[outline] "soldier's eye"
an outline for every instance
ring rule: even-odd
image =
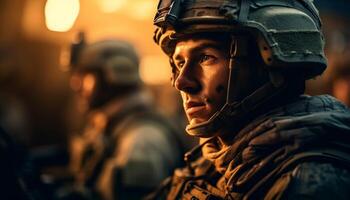
[[[181,69],[183,66],[184,65],[184,61],[178,61],[180,62],[176,62],[175,64],[177,68],[177,69]]]
[[[199,62],[202,64],[209,64],[216,59],[215,58],[215,57],[211,55],[202,55],[200,58]]]

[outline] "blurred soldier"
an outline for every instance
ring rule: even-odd
[[[325,95],[312,97],[303,94],[306,80],[321,74],[326,69],[326,59],[323,52],[324,42],[318,13],[311,0],[193,0],[189,1],[175,0],[160,0],[154,23],[157,27],[154,38],[156,42],[169,57],[173,72],[173,85],[181,93],[183,104],[189,123],[186,129],[189,134],[199,138],[202,145],[187,154],[188,168],[176,170],[171,179],[167,179],[159,190],[149,198],[186,199],[345,199],[350,199],[350,112],[348,108],[331,96]],[[192,162],[198,150],[202,150],[202,157]]]
[[[133,47],[126,42],[117,40],[106,40],[87,45],[82,40],[73,46],[72,57],[72,86],[76,89],[82,104],[87,111],[87,120],[83,132],[72,139],[71,144],[71,159],[70,166],[75,178],[75,192],[65,198],[78,199],[76,198],[91,199],[139,199],[160,183],[181,161],[180,143],[176,132],[169,123],[155,111],[150,94],[144,90],[138,71],[139,67],[139,59]]]

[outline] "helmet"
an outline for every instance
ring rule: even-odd
[[[71,78],[71,86],[79,94],[82,106],[85,110],[88,108],[96,108],[103,105],[108,101],[119,96],[124,95],[135,90],[141,86],[142,82],[139,75],[139,58],[135,50],[132,45],[124,41],[113,39],[100,41],[90,44],[86,44],[84,35],[83,33],[79,33],[77,41],[72,44],[71,49],[70,64],[73,75]]]
[[[293,71],[300,79],[305,80],[317,76],[325,70],[327,63],[324,53],[324,39],[321,30],[321,23],[318,12],[311,0],[183,0],[160,0],[154,22],[157,27],[154,36],[155,41],[170,58],[170,62],[173,66],[171,57],[177,41],[188,34],[205,33],[221,34],[228,33],[232,35],[231,44],[230,70],[226,104],[207,121],[202,123],[187,126],[186,131],[193,136],[208,137],[222,126],[230,126],[233,120],[238,121],[251,112],[265,104],[286,89],[289,71]],[[234,76],[237,78],[232,66],[243,65],[239,58],[247,56],[245,50],[251,37],[255,42],[258,53],[262,60],[262,64],[269,74],[269,81],[241,99],[235,98]],[[175,72],[172,80],[176,78]]]
[[[79,42],[72,45],[71,60],[71,66],[73,71],[80,71],[95,72],[100,71],[102,78],[107,84],[116,86],[131,85],[138,85],[141,81],[139,74],[139,58],[135,50],[132,45],[124,41],[118,40],[104,40],[93,43],[86,46],[84,39],[81,35],[81,38]]]

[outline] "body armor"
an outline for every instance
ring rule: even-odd
[[[237,200],[242,199],[288,199],[292,197],[303,198],[307,196],[311,198],[320,197],[320,199],[327,199],[328,193],[338,193],[341,200],[350,198],[346,188],[350,187],[350,158],[349,149],[350,113],[348,109],[332,97],[322,96],[313,97],[303,96],[288,104],[277,108],[255,120],[239,132],[234,143],[225,150],[216,147],[217,142],[214,138],[202,143],[203,156],[193,162],[186,168],[176,170],[171,178],[165,181],[163,186],[151,199],[165,199],[169,200],[182,199],[206,199],[210,200],[225,199]],[[343,184],[337,186],[333,185],[329,181],[339,182]],[[319,191],[313,189],[325,187],[329,190]],[[298,184],[303,185],[304,188],[299,188]]]
[[[324,39],[321,30],[321,22],[317,11],[310,0],[289,1],[281,0],[262,1],[258,0],[237,0],[233,1],[217,0],[193,0],[189,1],[175,0],[160,0],[154,22],[157,27],[154,37],[155,41],[170,58],[170,64],[174,67],[171,57],[177,41],[182,38],[192,34],[205,33],[223,34],[227,33],[231,34],[230,70],[226,104],[207,121],[192,125],[188,125],[186,130],[191,135],[202,137],[209,137],[223,126],[230,127],[233,120],[238,124],[261,107],[266,106],[271,100],[285,95],[283,91],[290,87],[296,79],[306,80],[322,73],[326,67],[326,59],[324,55]],[[265,84],[258,86],[253,83],[250,87],[250,91],[243,95],[237,93],[240,89],[236,82],[239,81],[239,75],[235,69],[244,67],[252,55],[247,55],[247,50],[252,39],[255,43],[260,55],[254,55],[262,58],[261,66],[269,73],[270,80]],[[173,73],[173,80],[177,78],[177,73]],[[244,80],[249,84],[250,80]]]

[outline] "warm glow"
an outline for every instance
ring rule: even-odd
[[[348,104],[350,103],[349,101],[350,91],[350,81],[346,79],[338,79],[334,81],[333,86],[333,95],[338,99],[343,102],[343,103]]]
[[[77,92],[81,89],[82,85],[82,81],[80,75],[75,73],[74,72],[70,78],[70,86],[73,91]]]
[[[166,56],[158,56],[154,55],[152,56],[146,56],[141,60],[140,71],[140,75],[142,80],[147,84],[157,85],[166,84],[170,84],[171,73],[171,69],[170,65]]]
[[[65,32],[72,28],[78,16],[80,8],[79,0],[47,0],[45,7],[45,20],[47,28],[52,31],[63,32]]]
[[[71,55],[70,47],[69,49],[66,45],[64,48],[63,47],[60,53],[59,62],[60,70],[61,70],[65,72],[69,70],[70,66],[70,53]]]
[[[99,4],[102,11],[106,13],[111,13],[117,11],[123,7],[123,6],[126,2],[126,0],[99,0]]]
[[[81,84],[82,90],[82,95],[85,97],[90,98],[96,85],[96,77],[92,74],[87,74],[82,77],[82,86]]]
[[[157,1],[147,0],[140,0],[130,6],[131,12],[129,12],[130,16],[131,17],[138,20],[143,20],[152,19],[154,15],[155,10],[157,5]]]

